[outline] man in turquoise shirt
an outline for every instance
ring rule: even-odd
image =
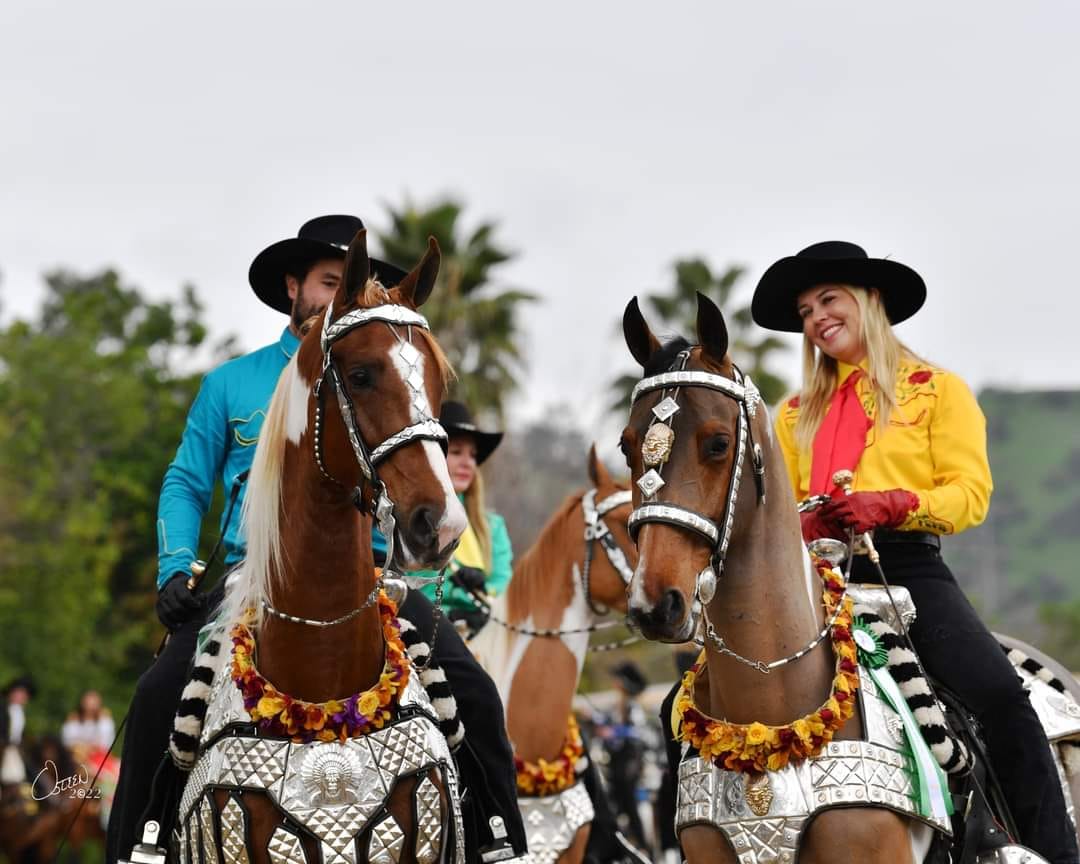
[[[275,243],[258,255],[251,266],[248,279],[260,300],[291,318],[277,342],[227,362],[207,374],[191,408],[178,450],[164,477],[159,502],[157,527],[159,552],[157,615],[172,634],[162,654],[139,680],[129,711],[120,778],[110,818],[106,858],[113,863],[131,850],[141,832],[143,813],[151,796],[154,774],[166,749],[174,715],[187,678],[199,629],[224,595],[224,579],[203,595],[188,589],[192,563],[198,558],[200,524],[208,509],[219,477],[233,502],[225,507],[220,528],[226,566],[242,561],[246,548],[239,518],[247,474],[251,466],[265,413],[280,374],[298,347],[303,323],[326,307],[339,287],[346,249],[363,223],[353,216],[324,216],[306,222],[295,237]],[[492,713],[489,702],[499,703],[495,687],[447,623],[440,624],[438,638],[431,640],[432,607],[419,592],[411,592],[400,610],[434,646],[433,653],[459,698],[458,705],[466,736],[458,757],[463,783],[471,788],[477,811],[474,825],[467,825],[467,846],[489,845],[492,839],[487,820],[496,814],[505,822],[513,848],[524,852],[524,834],[516,804],[512,750],[507,740],[501,712]],[[372,275],[393,286],[406,275],[402,270],[372,258]],[[164,785],[181,782],[170,762],[166,761]],[[372,538],[377,557],[386,552],[383,537]],[[165,831],[176,814],[162,814]]]

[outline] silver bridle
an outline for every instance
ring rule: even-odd
[[[644,395],[660,390],[663,398],[654,406],[642,448],[645,473],[636,481],[644,502],[632,512],[628,521],[628,531],[635,541],[642,526],[649,523],[667,524],[690,531],[706,539],[712,548],[709,564],[697,574],[691,612],[694,624],[714,595],[728,549],[746,452],[750,451],[759,506],[765,499],[765,461],[760,445],[754,442],[752,425],[760,400],[760,393],[750,378],[734,367],[734,379],[702,370],[686,370],[690,349],[679,352],[670,371],[643,379],[633,389],[631,405]],[[661,474],[671,452],[675,436],[670,421],[680,409],[678,398],[682,388],[701,387],[719,392],[735,400],[739,408],[734,461],[723,515],[719,523],[708,517],[677,504],[659,501],[657,494],[666,484]]]
[[[422,355],[412,344],[412,327],[430,330],[427,320],[415,310],[394,303],[350,311],[332,321],[333,307],[332,301],[325,313],[320,341],[323,357],[322,372],[314,387],[315,405],[314,460],[323,476],[347,490],[355,507],[364,512],[363,495],[365,485],[370,485],[372,492],[370,512],[387,543],[386,563],[383,570],[384,575],[389,572],[393,560],[396,526],[394,504],[378,475],[377,466],[398,449],[415,441],[436,440],[446,449],[447,434],[437,419],[427,413],[428,401],[424,392],[424,379],[416,364]],[[399,342],[398,353],[410,370],[404,377],[412,405],[421,415],[419,420],[403,428],[369,450],[361,437],[354,409],[332,355],[333,345],[354,330],[374,322],[384,322]],[[362,476],[361,482],[353,487],[331,475],[324,462],[322,449],[324,398],[327,386],[334,391],[340,415]],[[299,618],[288,615],[265,603],[267,610],[278,617],[298,623],[322,627],[343,623],[374,603],[384,583],[381,577],[361,606],[333,621]],[[397,330],[401,326],[407,327],[407,338],[403,338]]]
[[[619,490],[596,503],[597,489],[592,488],[582,496],[582,506],[584,517],[584,537],[586,548],[584,567],[582,574],[584,595],[589,606],[594,614],[606,614],[607,610],[597,606],[592,599],[590,591],[590,574],[593,557],[594,543],[599,542],[612,566],[621,578],[625,586],[629,586],[633,576],[633,571],[628,564],[625,554],[618,544],[604,520],[607,514],[621,506],[632,503],[632,494],[630,490]]]

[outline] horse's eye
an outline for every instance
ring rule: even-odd
[[[728,435],[724,434],[711,435],[705,440],[703,457],[706,459],[719,459],[723,457],[727,454],[730,444],[730,439]]]
[[[372,385],[373,377],[370,369],[363,367],[357,367],[349,371],[347,377],[351,389],[364,389],[368,388]]]

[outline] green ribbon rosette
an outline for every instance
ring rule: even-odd
[[[853,620],[852,635],[856,645],[858,662],[866,670],[888,703],[900,717],[915,764],[919,812],[923,817],[942,819],[953,813],[952,797],[949,793],[946,776],[926,743],[916,720],[887,667],[888,653],[878,637],[860,617]]]

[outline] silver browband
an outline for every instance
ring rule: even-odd
[[[324,356],[332,344],[353,329],[373,321],[381,321],[391,324],[418,326],[428,331],[429,326],[425,317],[417,311],[398,304],[386,304],[375,307],[354,310],[345,314],[331,323],[333,305],[331,301],[326,310],[321,337],[321,344]]]
[[[757,405],[760,400],[760,392],[747,375],[744,384],[714,373],[698,370],[680,370],[651,376],[640,381],[633,390],[631,400],[632,404],[644,394],[659,389],[668,389],[686,386],[697,386],[704,387],[722,392],[738,401],[745,403],[750,417],[754,417]]]
[[[636,534],[642,523],[659,522],[689,529],[705,537],[714,547],[718,546],[719,530],[714,522],[688,509],[669,503],[644,504],[633,511],[628,520],[628,530],[632,538],[636,540]]]
[[[632,502],[632,493],[630,489],[616,491],[595,506],[597,518],[602,518],[614,509],[618,507]]]

